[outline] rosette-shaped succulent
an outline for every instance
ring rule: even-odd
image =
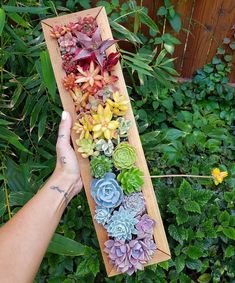
[[[93,130],[94,134],[94,139],[101,137],[103,137],[108,140],[112,138],[113,138],[115,131],[118,127],[119,126],[119,122],[115,120],[112,120],[113,116],[111,111],[109,105],[107,105],[104,107],[101,105],[98,106],[97,114],[92,115],[94,122]]]
[[[96,215],[95,213],[95,218],[97,222],[98,223],[104,225],[107,223],[111,215],[111,210],[108,208],[103,207],[99,206],[97,206],[95,211]]]
[[[104,154],[109,157],[112,156],[114,148],[113,142],[111,140],[105,141],[104,139],[100,139],[96,144],[96,149],[99,151],[103,151]]]
[[[134,167],[130,169],[125,169],[119,174],[117,178],[119,182],[120,182],[123,189],[124,193],[129,194],[134,193],[132,192],[140,191],[140,190],[144,183],[143,177],[144,175],[142,171],[136,167]]]
[[[149,261],[152,257],[156,249],[156,246],[152,238],[149,237],[142,240],[138,239],[133,240],[129,242],[129,248],[128,255],[130,264],[127,273],[130,275],[134,273],[135,271],[139,270],[143,270],[144,266],[143,265]]]
[[[111,173],[106,173],[102,179],[95,179],[92,181],[91,188],[91,194],[97,205],[100,206],[108,208],[114,208],[120,205],[123,199],[123,193],[121,188],[115,178],[115,174]]]
[[[80,118],[78,122],[75,122],[73,129],[79,134],[79,139],[83,139],[83,138],[87,139],[91,138],[91,134],[90,134],[92,130],[92,117],[90,115],[84,114],[81,119]]]
[[[122,142],[116,147],[113,153],[113,160],[114,166],[118,169],[129,169],[133,166],[136,161],[136,153],[134,147],[133,147],[129,144],[126,142]]]
[[[152,238],[146,238],[142,240],[138,239],[132,240],[128,243],[124,241],[116,240],[109,240],[105,242],[105,251],[108,255],[110,259],[112,264],[116,267],[118,271],[132,275],[135,271],[139,270],[143,270],[143,265],[149,261],[152,257],[156,249],[156,246]]]
[[[68,74],[63,80],[63,84],[65,89],[67,90],[71,90],[76,87],[76,82],[75,84],[76,76],[72,73],[70,74]]]
[[[67,52],[68,53],[74,53],[76,49],[77,38],[72,35],[71,32],[67,32],[65,35],[61,36],[58,38],[58,42],[60,47],[61,52],[63,53]]]
[[[96,178],[102,178],[106,173],[111,172],[112,167],[112,163],[111,160],[106,157],[101,155],[102,156],[94,157],[92,158],[90,163],[91,169],[91,175],[95,177]]]
[[[119,240],[131,240],[132,238],[132,234],[136,234],[138,232],[136,231],[135,226],[138,222],[139,221],[135,218],[133,213],[132,213],[128,210],[126,210],[121,206],[118,211],[114,211],[113,214],[110,219],[106,226],[106,230],[107,230],[109,236]]]
[[[120,117],[116,120],[120,123],[119,124],[118,133],[120,137],[124,137],[127,136],[127,133],[131,126],[131,121],[129,120],[124,119],[126,118]]]
[[[131,211],[135,216],[140,215],[145,212],[145,202],[144,197],[142,192],[138,192],[140,193],[132,193],[131,195],[127,196],[124,197],[122,205],[124,208],[125,209]]]
[[[128,101],[124,95],[122,95],[117,91],[113,93],[112,98],[113,99],[107,99],[107,103],[108,103],[110,107],[112,112],[116,115],[119,116],[123,116],[125,115],[127,110],[128,110]]]
[[[80,140],[76,140],[76,144],[79,146],[78,151],[79,152],[80,152],[83,158],[86,158],[90,156],[96,156],[100,153],[97,151],[95,151],[95,145],[92,140],[93,139],[82,139]]]
[[[151,236],[153,234],[153,230],[155,223],[156,222],[152,219],[146,214],[145,214],[138,220],[140,221],[136,224],[136,228],[138,231],[138,236],[139,238],[143,238],[147,236]]]

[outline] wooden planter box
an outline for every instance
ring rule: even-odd
[[[100,7],[58,17],[47,19],[41,22],[47,46],[51,60],[57,84],[64,110],[70,112],[74,123],[77,117],[74,107],[73,100],[63,86],[62,81],[66,74],[62,67],[62,61],[59,47],[56,40],[50,37],[52,27],[56,25],[64,25],[70,22],[76,22],[78,18],[90,15],[96,18],[98,26],[100,27],[102,40],[112,39],[112,33],[109,24],[106,12],[104,7]],[[157,222],[156,223],[153,236],[157,246],[157,250],[153,258],[147,265],[149,265],[164,261],[169,260],[171,256],[160,213],[150,176],[138,132],[131,106],[129,103],[129,109],[126,118],[132,121],[132,125],[129,131],[129,143],[135,147],[137,154],[137,160],[136,165],[144,172],[145,182],[142,189],[146,202],[147,214]],[[108,256],[104,251],[104,242],[109,239],[105,229],[94,220],[95,208],[95,203],[90,193],[90,186],[92,179],[89,166],[89,160],[82,158],[80,154],[76,151],[77,156],[81,170],[82,178],[88,202],[92,216],[99,243],[108,277],[119,274],[114,267],[110,264]],[[114,68],[113,74],[117,76],[119,79],[116,84],[122,94],[125,94],[130,102],[129,98],[120,64],[119,62]],[[78,149],[75,141],[78,137],[76,133],[72,132],[72,141],[75,149]],[[108,49],[107,53],[116,52],[116,48],[114,45]]]

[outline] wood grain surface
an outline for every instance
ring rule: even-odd
[[[129,109],[126,117],[132,121],[132,125],[129,134],[129,143],[135,147],[137,152],[137,160],[136,164],[144,173],[145,182],[142,189],[146,202],[147,212],[156,222],[154,230],[154,238],[157,246],[157,250],[152,260],[147,265],[158,263],[170,259],[170,251],[156,198],[145,158],[131,106],[120,64],[119,62],[114,68],[112,73],[117,76],[119,79],[116,84],[122,94],[123,93],[129,101]],[[72,99],[68,93],[63,87],[62,80],[65,76],[65,72],[62,68],[62,59],[57,41],[50,36],[50,31],[53,26],[58,25],[63,25],[73,21],[76,22],[79,16],[86,16],[90,15],[97,18],[96,19],[101,31],[101,35],[103,40],[112,38],[112,34],[104,7],[99,7],[67,15],[54,18],[46,19],[41,22],[47,46],[51,60],[58,88],[64,110],[70,112],[74,123],[77,117]],[[76,152],[76,154],[80,165],[82,178],[95,229],[104,261],[104,262],[108,277],[120,274],[110,263],[107,255],[104,251],[104,243],[108,238],[106,230],[94,220],[95,210],[95,203],[90,192],[90,186],[92,179],[90,173],[89,160],[81,157],[80,153]],[[72,132],[71,138],[75,149],[77,149],[75,141],[78,137],[76,133]],[[108,53],[117,51],[114,45],[107,50]]]

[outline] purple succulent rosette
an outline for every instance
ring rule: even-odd
[[[153,234],[153,230],[155,223],[156,222],[152,219],[146,214],[145,214],[138,220],[140,221],[136,224],[136,228],[138,232],[138,236],[139,238],[143,238],[147,236],[151,236]]]
[[[137,192],[139,193],[133,193],[129,195],[124,197],[122,205],[125,209],[130,211],[131,212],[136,216],[138,215],[142,215],[145,211],[145,202],[144,197],[142,192]]]
[[[112,264],[116,267],[118,271],[132,275],[135,271],[139,270],[143,270],[144,264],[148,262],[152,257],[156,249],[156,245],[152,238],[148,237],[143,239],[138,239],[132,240],[128,242],[117,240],[109,240],[105,242],[105,251],[108,255]]]
[[[113,214],[110,219],[106,226],[107,231],[109,236],[119,240],[130,240],[132,239],[132,235],[136,235],[137,234],[137,230],[135,226],[138,222],[138,221],[130,211],[126,210],[122,207],[120,207],[118,211],[114,211]]]
[[[121,188],[115,178],[116,178],[115,174],[111,173],[106,173],[103,178],[99,179],[95,179],[92,181],[91,188],[91,194],[97,205],[102,207],[109,208],[113,208],[118,207],[121,203],[123,199],[123,192]]]
[[[97,223],[104,225],[107,223],[110,218],[111,214],[111,209],[100,206],[97,206],[95,212],[96,213],[94,218],[96,219]]]

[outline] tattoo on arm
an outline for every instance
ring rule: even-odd
[[[66,161],[66,157],[65,156],[61,156],[60,159],[60,160],[62,164],[66,164],[67,162]]]
[[[60,192],[58,193],[62,193],[65,199],[66,204],[68,204],[68,193],[66,192],[62,189],[61,189],[57,186],[52,186],[48,188],[52,189],[50,190],[54,190]]]
[[[59,136],[58,134],[58,138],[62,139],[63,138],[66,136],[64,134],[60,134]]]

